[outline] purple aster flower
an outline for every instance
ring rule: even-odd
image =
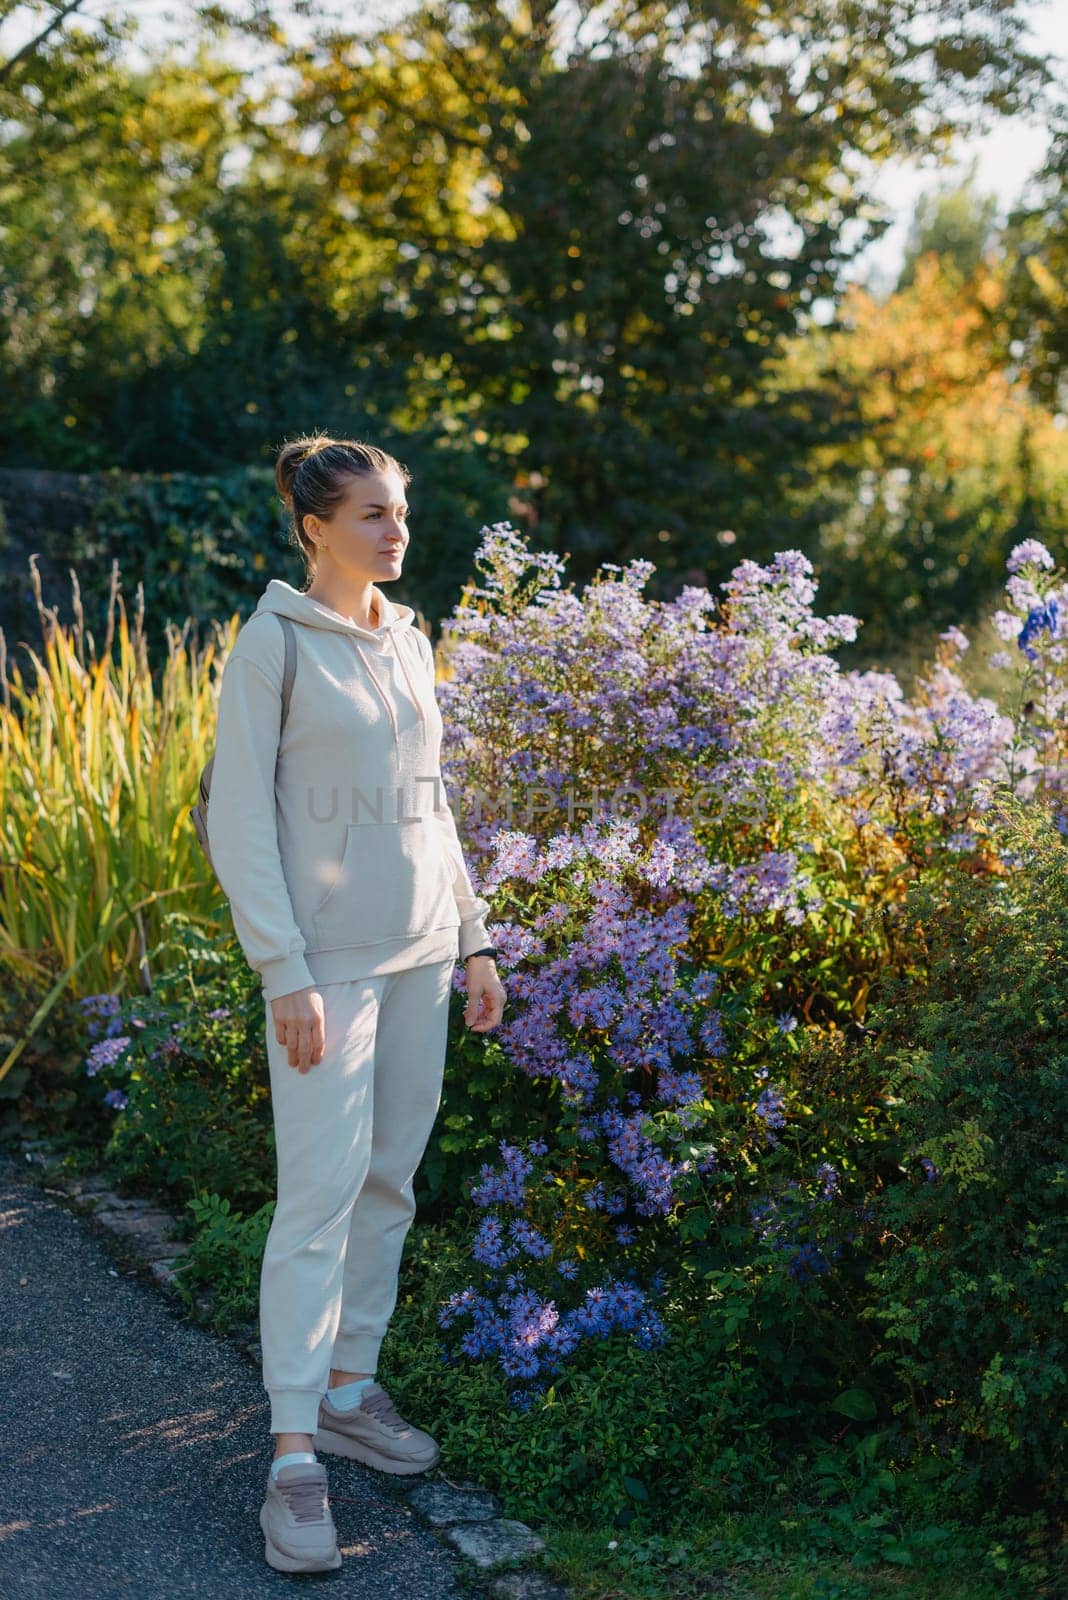
[[[827,1163],[821,1163],[816,1169],[816,1175],[821,1181],[821,1197],[825,1199],[830,1198],[837,1192],[839,1181],[839,1176],[835,1168]]]
[[[122,1035],[100,1040],[91,1049],[86,1059],[85,1069],[88,1076],[95,1076],[101,1069],[113,1066],[119,1061],[130,1042],[129,1036]]]
[[[1006,567],[1009,573],[1015,574],[1025,565],[1032,564],[1053,570],[1054,560],[1048,549],[1041,541],[1032,538],[1022,541],[1013,547],[1006,561]]]
[[[782,1111],[783,1097],[779,1091],[768,1086],[762,1092],[754,1108],[756,1114],[764,1120],[768,1127],[779,1128],[785,1126],[785,1118]]]

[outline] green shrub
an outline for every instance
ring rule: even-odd
[[[36,1025],[33,1019],[42,1007],[42,994],[47,994],[62,976],[56,961],[41,953],[31,974],[9,969],[0,990],[0,1062],[10,1062],[0,1076],[0,1139],[13,1142],[21,1138],[45,1137],[55,1146],[99,1147],[107,1137],[114,1117],[84,1078],[85,1024],[81,1006],[65,989]]]
[[[263,1002],[258,978],[250,971],[234,939],[219,940],[176,918],[163,974],[151,996],[122,1000],[117,996],[86,997],[87,1029],[86,1069],[102,1098],[118,1112],[102,1153],[111,1176],[181,1205],[216,1193],[241,1206],[259,1205],[274,1194],[275,1172],[273,1123],[264,1040]],[[102,1033],[99,1018],[109,1019]]]
[[[114,560],[119,563],[124,591],[131,596],[142,587],[151,657],[156,660],[166,655],[168,629],[181,629],[187,618],[204,625],[217,618],[250,615],[271,576],[302,586],[305,566],[294,542],[274,483],[273,464],[238,466],[221,473],[109,471],[102,473],[75,536],[71,554],[78,567],[81,596],[90,628],[103,634]],[[406,434],[401,454],[412,472],[413,540],[402,581],[390,593],[433,620],[450,611],[466,578],[482,515],[505,509],[513,490],[511,469],[488,461],[469,439],[451,440],[436,425],[423,433]]]
[[[1003,800],[1003,848],[1013,851],[1024,868],[991,885],[962,872],[940,892],[922,883],[911,886],[906,904],[925,934],[929,965],[927,982],[889,980],[871,1017],[882,1027],[874,1051],[885,1068],[897,1129],[886,1153],[896,1158],[895,1181],[877,1198],[877,1231],[886,1243],[868,1275],[865,1318],[881,1329],[888,1344],[875,1359],[911,1399],[920,1439],[956,1453],[978,1472],[985,1496],[1062,1504],[1068,1496],[1068,1232],[1068,871],[1064,842],[1040,809]]]
[[[262,1258],[276,1203],[272,1198],[247,1217],[231,1209],[230,1201],[216,1192],[188,1201],[188,1219],[194,1231],[191,1242],[173,1264],[179,1292],[188,1310],[195,1309],[198,1289],[211,1291],[206,1321],[219,1333],[228,1333],[238,1324],[256,1318]]]

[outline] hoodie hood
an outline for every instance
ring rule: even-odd
[[[372,585],[375,608],[382,621],[379,629],[365,628],[280,579],[275,578],[270,580],[256,607],[256,612],[267,611],[278,612],[307,625],[350,634],[381,648],[389,642],[391,636],[413,625],[415,614],[410,606],[393,603],[378,585]]]
[[[426,711],[407,658],[409,647],[396,643],[414,624],[415,612],[410,606],[395,603],[376,585],[372,585],[375,610],[382,620],[378,629],[365,628],[281,579],[270,579],[253,615],[268,611],[279,613],[305,625],[348,635],[375,689],[385,705],[392,726],[394,741],[399,742],[398,725],[392,698],[372,664],[373,653],[391,650],[408,685],[409,693],[418,713],[424,742],[429,740]]]

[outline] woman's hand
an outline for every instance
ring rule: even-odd
[[[485,1032],[497,1026],[501,1020],[507,995],[497,973],[493,956],[469,956],[464,963],[468,998],[463,1018],[472,1031]]]
[[[325,1048],[324,1006],[321,994],[315,987],[306,987],[274,999],[271,1004],[277,1042],[288,1047],[288,1064],[303,1073],[322,1060]]]

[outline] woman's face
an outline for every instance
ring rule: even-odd
[[[307,529],[315,535],[324,560],[331,560],[353,578],[388,579],[399,575],[409,536],[407,526],[408,507],[403,483],[395,471],[377,472],[355,475],[350,481],[346,497],[330,519],[306,518]]]

